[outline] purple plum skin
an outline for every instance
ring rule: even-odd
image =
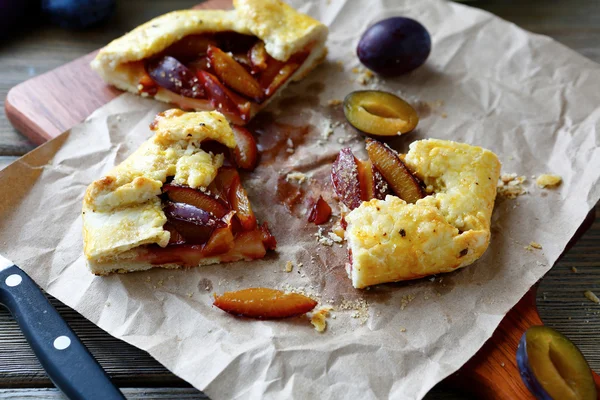
[[[367,29],[360,39],[357,49],[358,58],[369,69],[381,75],[388,76],[397,76],[408,73],[425,63],[431,51],[431,38],[429,33],[423,25],[413,19],[402,17],[393,17],[378,22]]]
[[[196,98],[204,98],[204,90],[196,75],[188,68],[176,59],[169,56],[163,56],[165,57],[148,60],[146,64],[146,69],[150,77],[160,86],[175,93],[179,94],[185,97]]]
[[[551,396],[545,391],[530,368],[526,345],[527,344],[526,337],[526,332],[524,332],[519,343],[516,355],[517,364],[520,372],[520,375],[525,385],[532,394],[539,400],[553,400]]]

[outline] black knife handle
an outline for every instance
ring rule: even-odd
[[[105,372],[54,308],[33,280],[23,271],[15,266],[0,271],[0,304],[4,304],[12,314],[30,345],[52,382],[70,399],[101,399],[105,400],[124,399],[123,395],[113,384]]]

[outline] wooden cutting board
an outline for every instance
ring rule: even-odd
[[[63,66],[19,84],[9,91],[5,104],[6,115],[14,127],[37,144],[41,144],[57,136],[82,121],[94,111],[122,93],[118,90],[107,86],[89,66],[90,61],[95,57],[96,51]],[[533,287],[506,316],[491,338],[469,362],[444,382],[448,384],[473,393],[481,397],[497,399],[533,399],[521,380],[516,363],[515,355],[519,341],[523,333],[528,327],[542,324],[537,311],[535,289]],[[231,7],[231,0],[209,0],[196,7],[207,9],[226,9]],[[596,381],[600,385],[600,378],[596,375]]]

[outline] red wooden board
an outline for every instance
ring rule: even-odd
[[[88,65],[97,52],[94,52],[56,69],[17,85],[9,91],[5,104],[6,114],[14,127],[37,144],[43,143],[57,136],[83,120],[95,110],[121,94],[119,90],[107,86]],[[496,399],[534,399],[521,381],[515,356],[519,341],[524,331],[530,326],[542,324],[536,309],[535,298],[535,287],[506,315],[492,337],[466,365],[445,381],[447,384],[472,392],[481,397]],[[207,8],[226,9],[231,7],[231,0],[209,0],[196,8]],[[600,378],[595,374],[596,383],[600,386]]]

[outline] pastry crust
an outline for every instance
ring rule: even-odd
[[[430,139],[413,142],[404,160],[406,164],[434,193],[412,204],[408,204],[397,197],[388,195],[385,200],[370,200],[352,211],[345,217],[347,224],[346,236],[351,257],[347,269],[355,288],[362,288],[381,283],[415,279],[438,273],[449,272],[473,263],[486,251],[490,238],[490,221],[496,195],[496,188],[501,166],[497,156],[493,152],[475,146],[443,140]]]
[[[266,51],[275,59],[286,61],[295,53],[301,51],[308,43],[314,43],[311,53],[303,64],[279,90],[283,90],[287,83],[301,79],[324,59],[326,53],[325,42],[328,32],[327,27],[318,21],[304,14],[299,13],[280,0],[234,0],[235,10],[189,10],[175,11],[158,17],[136,28],[122,37],[116,39],[103,48],[91,63],[91,67],[107,82],[121,89],[137,94],[139,93],[138,83],[145,72],[142,60],[152,57],[186,36],[191,35],[229,31],[256,36],[264,42]],[[154,98],[161,101],[179,104],[186,101],[160,87]],[[213,108],[208,101],[186,102],[198,110],[209,110]],[[253,110],[253,115],[268,104],[268,100]]]
[[[160,200],[161,188],[168,176],[174,176],[174,183],[200,188],[208,186],[216,176],[219,168],[223,163],[223,156],[204,152],[198,145],[204,140],[213,139],[232,149],[236,144],[234,134],[223,115],[216,111],[210,112],[187,113],[173,108],[158,115],[150,128],[156,133],[124,161],[102,178],[89,185],[84,196],[82,215],[83,220],[84,254],[93,273],[103,274],[124,268],[127,263],[139,265],[139,269],[149,269],[152,265],[135,262],[142,249],[138,247],[147,244],[157,244],[165,248],[170,238],[170,233],[162,228],[166,221]],[[124,263],[114,265],[118,261]]]

